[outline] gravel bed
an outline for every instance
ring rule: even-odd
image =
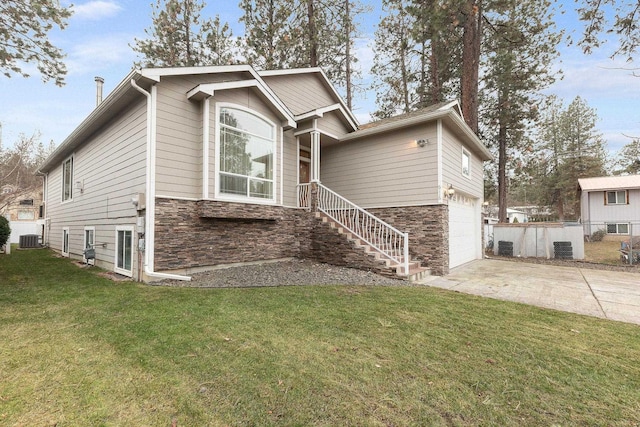
[[[387,278],[371,272],[351,268],[341,267],[305,260],[297,260],[266,263],[218,269],[191,275],[192,281],[166,280],[150,283],[155,286],[193,287],[206,288],[265,287],[311,285],[371,285],[406,286],[411,284],[407,281]]]

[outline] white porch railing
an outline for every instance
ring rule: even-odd
[[[311,209],[311,187],[309,183],[306,183],[297,185],[298,201],[298,207],[302,208]]]
[[[317,183],[317,209],[325,214],[387,258],[403,266],[405,274],[409,275],[409,256],[408,233],[404,233],[373,215],[321,184]],[[305,202],[309,204],[300,204],[300,207],[311,208],[311,184],[300,184],[298,188],[298,197],[299,203]]]

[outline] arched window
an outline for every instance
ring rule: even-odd
[[[218,190],[220,196],[268,200],[274,200],[274,156],[276,144],[275,137],[275,126],[267,121],[253,114],[243,110],[225,107],[219,109],[219,133],[217,142],[219,157]]]

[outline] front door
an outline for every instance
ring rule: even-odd
[[[310,162],[307,160],[301,158],[300,160],[299,169],[299,183],[301,184],[305,183],[309,183],[310,177]]]

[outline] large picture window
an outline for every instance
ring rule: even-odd
[[[62,185],[62,201],[67,201],[72,199],[73,193],[72,185],[73,183],[73,157],[70,157],[63,162]]]
[[[246,111],[232,108],[221,108],[219,114],[219,133],[218,137],[219,159],[218,189],[220,195],[242,198],[269,200],[274,200],[274,156],[276,144],[275,139],[275,126],[263,119]]]

